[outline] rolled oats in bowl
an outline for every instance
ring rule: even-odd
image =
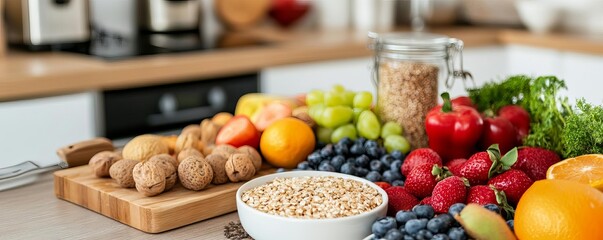
[[[328,219],[352,216],[371,211],[383,203],[383,197],[376,189],[364,183],[352,179],[330,176],[305,176],[303,177],[294,177],[284,178],[278,177],[267,183],[245,191],[241,196],[241,200],[250,207],[265,213],[285,217],[308,219]]]

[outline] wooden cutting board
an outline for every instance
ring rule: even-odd
[[[110,178],[98,178],[93,175],[90,167],[86,165],[54,172],[54,187],[55,195],[59,198],[76,204],[148,233],[158,233],[235,211],[236,207],[235,195],[238,188],[245,183],[231,183],[220,185],[211,185],[207,188],[198,192],[185,189],[179,184],[169,191],[153,197],[146,197],[139,193],[133,188],[126,189],[120,187]],[[273,173],[276,169],[265,167],[255,176],[257,177]]]

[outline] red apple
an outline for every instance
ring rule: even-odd
[[[309,0],[273,0],[271,9],[269,13],[272,18],[280,25],[284,27],[290,26],[297,21],[303,17],[309,10],[311,6]]]
[[[216,145],[224,144],[228,144],[238,148],[245,145],[248,145],[257,149],[259,145],[260,138],[260,134],[257,130],[253,123],[249,119],[249,118],[243,115],[237,115],[230,119],[220,130],[217,135],[216,140]]]
[[[258,131],[262,132],[275,121],[284,118],[292,116],[292,110],[290,106],[284,103],[278,102],[274,102],[269,104],[262,108],[256,116],[254,116],[253,121]]]

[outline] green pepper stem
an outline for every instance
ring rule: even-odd
[[[441,96],[443,100],[443,104],[441,110],[441,111],[445,113],[450,112],[452,112],[452,104],[450,98],[450,96],[448,92],[444,92],[439,96]]]

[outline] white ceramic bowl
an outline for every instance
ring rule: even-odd
[[[560,17],[560,10],[557,6],[546,1],[538,0],[518,0],[515,4],[521,20],[526,27],[531,31],[535,33],[545,33],[549,32],[556,27],[559,21]]]
[[[353,176],[338,173],[315,171],[294,171],[288,172],[273,174],[254,179],[241,186],[236,193],[236,202],[239,217],[242,225],[249,235],[255,239],[264,240],[281,239],[294,240],[347,239],[362,239],[371,234],[371,228],[372,224],[377,218],[385,216],[387,212],[388,197],[384,190],[373,183],[364,179]],[[347,217],[330,219],[309,219],[289,218],[265,213],[255,209],[242,201],[241,196],[246,191],[271,181],[277,177],[283,178],[300,177],[305,177],[308,176],[329,176],[338,177],[355,180],[369,185],[377,190],[382,195],[383,203],[371,211],[356,215]]]

